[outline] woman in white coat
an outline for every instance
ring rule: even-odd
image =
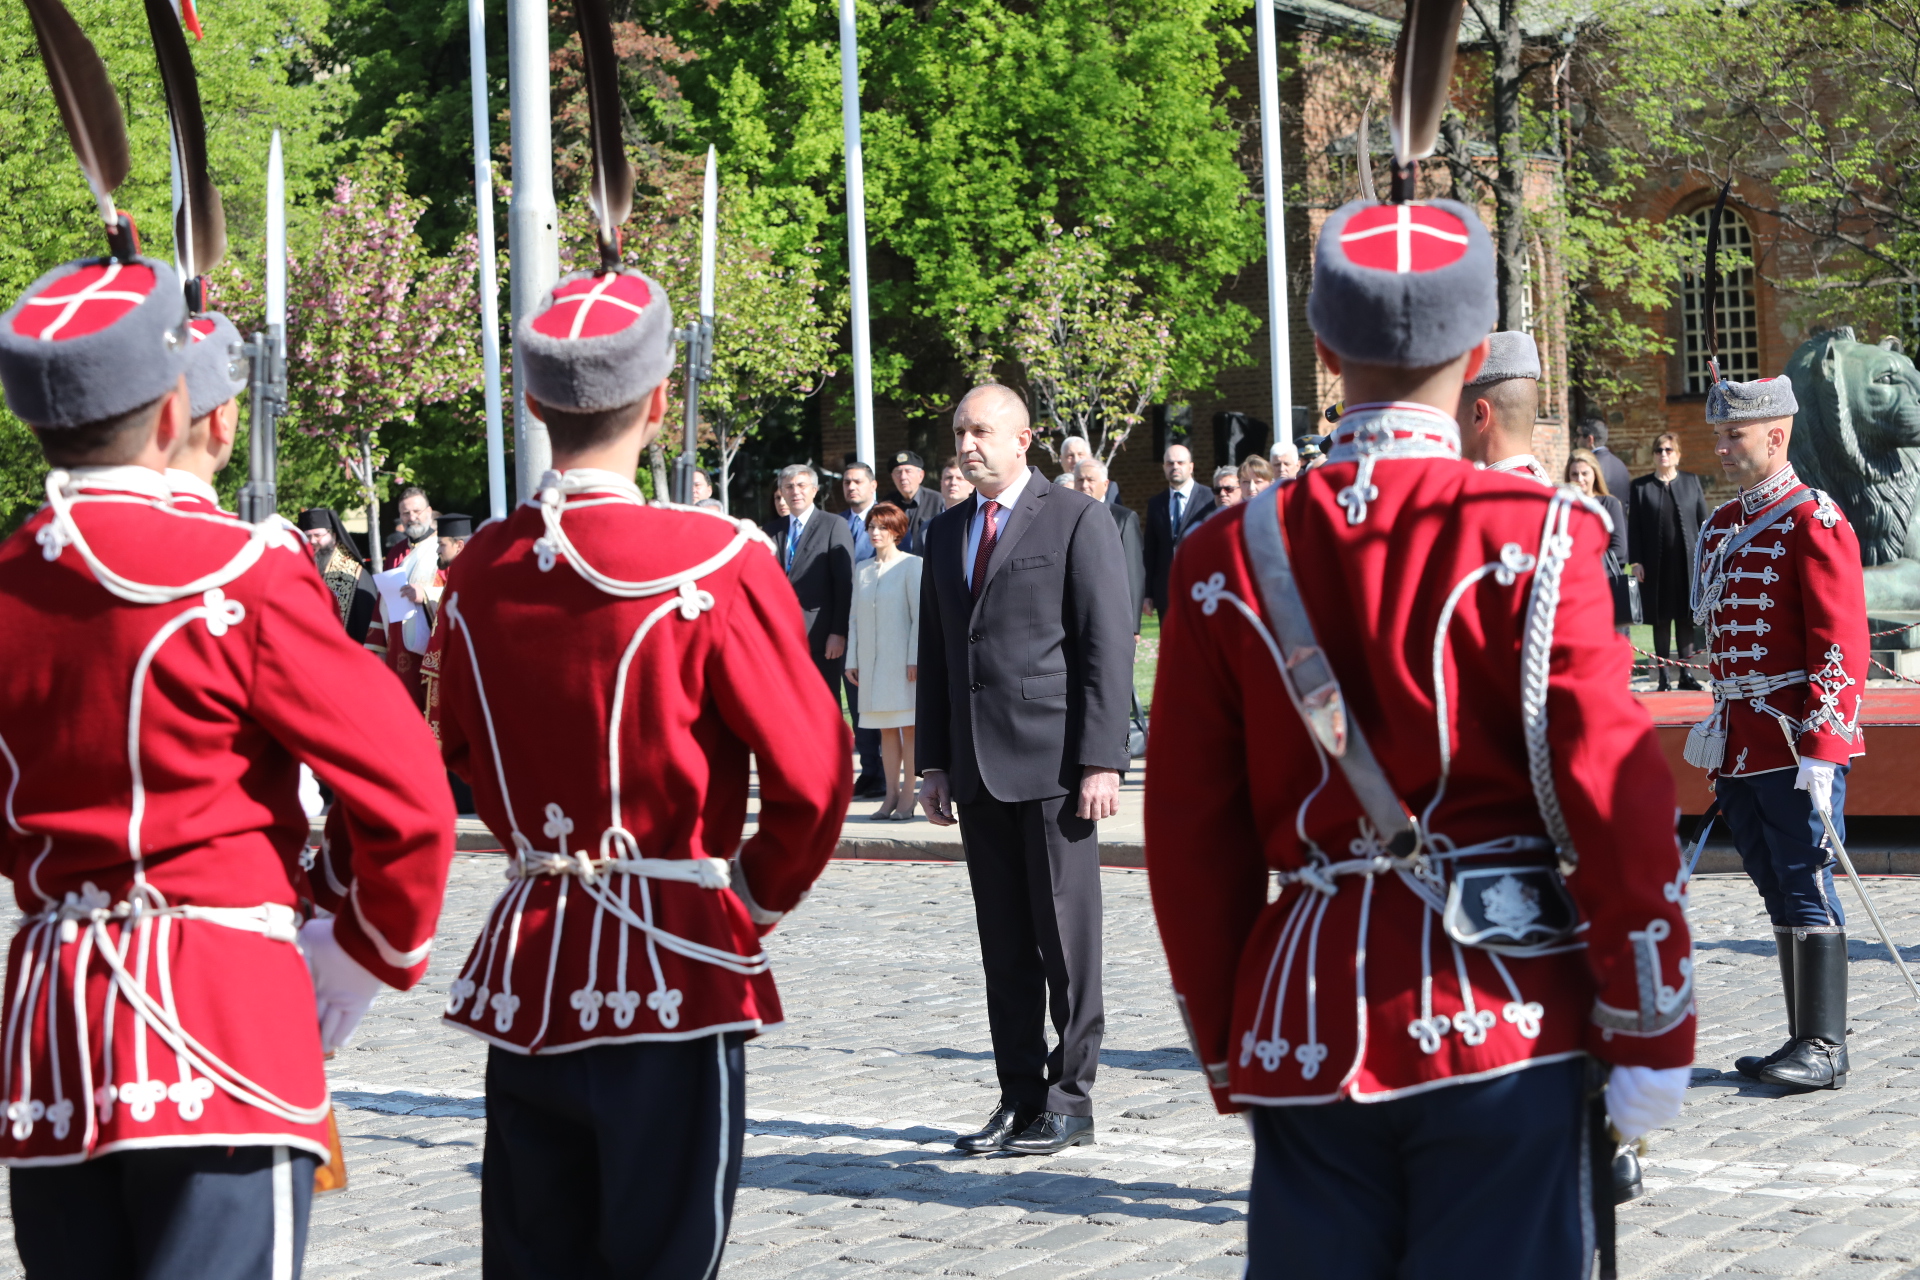
[[[904,821],[914,817],[914,726],[916,697],[918,618],[921,589],[922,559],[898,549],[908,527],[907,515],[898,505],[877,502],[867,514],[866,526],[876,555],[856,568],[847,640],[846,679],[860,688],[859,728],[880,730],[886,785],[885,802],[871,817]]]

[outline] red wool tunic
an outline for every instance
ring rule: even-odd
[[[375,659],[347,640],[297,534],[174,506],[160,473],[127,466],[76,471],[69,518],[44,508],[0,548],[0,777],[8,786],[0,864],[28,918],[10,945],[0,1074],[9,1124],[0,1135],[0,1159],[11,1165],[60,1164],[134,1147],[290,1145],[326,1158],[328,1104],[311,981],[294,939],[307,822],[296,793],[301,759],[337,792],[354,845],[354,887],[335,928],[349,954],[388,984],[405,989],[423,976],[452,850],[452,810],[425,727]],[[86,555],[110,572],[182,597],[137,604],[107,590]]]
[[[448,1022],[516,1053],[558,1053],[598,1044],[680,1039],[778,1024],[781,1006],[758,938],[802,899],[834,850],[851,788],[849,729],[811,661],[798,603],[758,529],[710,512],[646,504],[629,480],[584,470],[551,479],[544,498],[478,530],[452,567],[427,665],[438,683],[430,703],[448,766],[472,783],[478,812],[509,853],[507,883],[450,995]],[[758,774],[759,828],[742,847],[751,755]]]
[[[1174,984],[1219,1108],[1389,1099],[1590,1052],[1612,1063],[1672,1067],[1692,1062],[1694,1035],[1690,948],[1673,826],[1674,788],[1647,714],[1626,691],[1631,650],[1616,634],[1599,550],[1608,539],[1602,516],[1569,492],[1477,468],[1436,447],[1376,457],[1359,477],[1350,430],[1330,462],[1206,523],[1182,542],[1164,623],[1148,774],[1147,843],[1152,892]],[[1569,946],[1523,959],[1451,941],[1436,910],[1392,869],[1321,878],[1329,893],[1293,877],[1310,862],[1356,861],[1385,854],[1343,776],[1304,727],[1280,675],[1246,541],[1246,521],[1279,519],[1318,640],[1393,790],[1421,821],[1430,855],[1493,845],[1452,864],[1463,869],[1554,865],[1555,830],[1571,834],[1579,866],[1565,881],[1582,921]],[[1548,654],[1536,778],[1523,725],[1523,645],[1541,566],[1552,559],[1560,576],[1557,608],[1542,612]],[[1269,902],[1271,872],[1283,885]]]
[[[1726,733],[1718,771],[1728,776],[1744,776],[1797,767],[1794,751],[1780,725],[1785,722],[1801,755],[1843,766],[1866,750],[1859,716],[1867,682],[1870,648],[1859,543],[1848,521],[1828,496],[1803,484],[1789,465],[1711,514],[1697,543],[1695,618],[1707,631],[1717,710],[1699,731]]]

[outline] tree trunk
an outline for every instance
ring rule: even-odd
[[[1493,105],[1493,139],[1497,155],[1497,172],[1494,187],[1496,214],[1496,264],[1500,330],[1520,330],[1526,313],[1527,261],[1524,200],[1526,171],[1522,110],[1522,35],[1518,0],[1499,0],[1500,27],[1495,38],[1492,87]]]
[[[360,476],[366,493],[368,517],[367,552],[370,571],[379,572],[383,564],[383,540],[379,526],[379,504],[371,446],[371,433],[362,433],[359,440],[360,450]]]

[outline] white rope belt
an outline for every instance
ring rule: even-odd
[[[1809,681],[1809,673],[1802,668],[1774,675],[1763,675],[1757,672],[1724,680],[1712,681],[1712,689],[1716,698],[1722,700],[1747,700],[1762,697]]]
[[[62,943],[72,943],[77,939],[79,924],[115,920],[134,920],[135,916],[197,920],[233,929],[260,934],[271,940],[292,943],[298,939],[299,917],[293,908],[277,902],[242,908],[205,907],[188,904],[163,907],[142,907],[137,911],[131,903],[124,901],[107,906],[83,896],[69,894],[64,902],[22,917],[22,924],[59,922]]]
[[[666,859],[660,858],[592,858],[581,852],[566,855],[536,850],[524,850],[510,861],[506,874],[509,879],[570,875],[589,883],[604,875],[621,874],[659,880],[683,882],[714,890],[731,888],[731,863],[713,858]]]

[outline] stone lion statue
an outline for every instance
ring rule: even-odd
[[[1785,368],[1799,405],[1789,456],[1802,480],[1829,493],[1846,513],[1861,541],[1868,610],[1920,611],[1920,521],[1916,520],[1916,496],[1920,491],[1920,371],[1893,338],[1873,345],[1857,341],[1851,328],[1817,332],[1797,349]]]

